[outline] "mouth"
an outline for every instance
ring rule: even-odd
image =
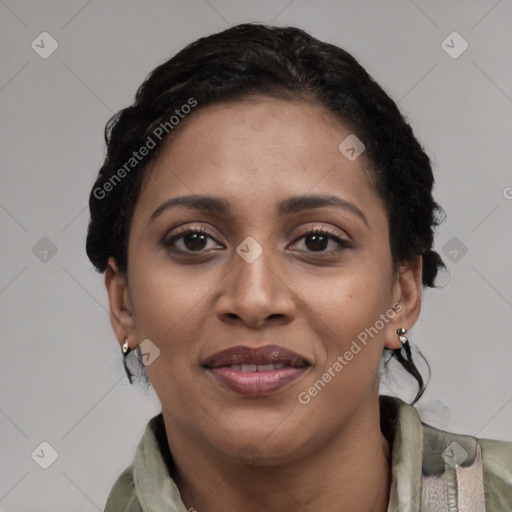
[[[301,377],[311,365],[308,359],[288,349],[274,345],[268,345],[257,348],[252,348],[245,346],[237,346],[216,353],[206,359],[203,363],[203,367],[219,382],[224,386],[240,394],[254,397],[273,393],[283,389]]]

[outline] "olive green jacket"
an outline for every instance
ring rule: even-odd
[[[512,512],[512,443],[478,438],[445,432],[422,423],[415,408],[396,398],[381,395],[380,400],[382,432],[392,444],[392,479],[388,512]],[[134,461],[118,478],[107,500],[105,512],[188,512],[170,475],[172,459],[167,442],[162,413],[150,420],[137,449]]]

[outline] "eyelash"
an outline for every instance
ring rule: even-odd
[[[293,244],[305,237],[315,235],[324,235],[338,244],[338,249],[327,251],[299,251],[321,255],[331,255],[343,251],[343,250],[351,247],[348,241],[342,239],[335,235],[325,228],[321,228],[315,227],[301,234]],[[169,250],[173,250],[173,246],[176,241],[191,234],[205,235],[216,241],[214,237],[206,230],[202,227],[197,228],[186,228],[169,238],[164,238],[162,241],[163,246]],[[201,254],[204,250],[195,251],[176,249],[173,252],[185,254]]]

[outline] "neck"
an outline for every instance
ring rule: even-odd
[[[171,448],[177,471],[176,481],[186,508],[203,512],[217,512],[228,510],[292,512],[298,510],[322,510],[326,512],[338,512],[342,510],[364,512],[387,512],[391,480],[389,444],[380,431],[378,396],[377,406],[341,430],[338,434],[306,456],[287,464],[280,465],[250,464],[222,456],[217,452],[206,449],[194,440],[185,440],[181,435],[177,436],[177,426],[169,423],[164,410],[164,419]]]

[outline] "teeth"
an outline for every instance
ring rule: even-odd
[[[237,371],[248,372],[257,372],[270,371],[277,370],[284,367],[286,365],[279,363],[274,364],[266,364],[262,365],[246,364],[239,365],[235,364],[231,365],[230,368]]]

